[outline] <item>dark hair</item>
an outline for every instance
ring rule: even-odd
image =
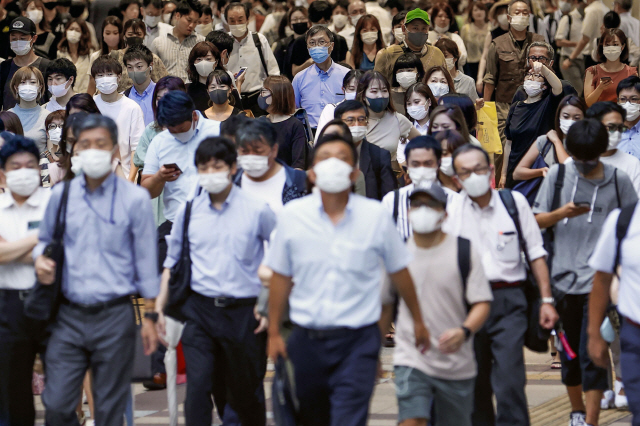
[[[409,160],[410,152],[415,149],[422,149],[433,150],[436,157],[438,163],[440,162],[442,155],[442,148],[440,143],[433,136],[429,135],[425,135],[423,136],[419,136],[412,139],[407,143],[404,149],[404,152],[407,164]]]
[[[415,54],[411,52],[407,52],[398,57],[393,67],[391,87],[399,87],[396,76],[397,72],[402,69],[416,68],[417,72],[416,81],[421,81],[424,76],[424,67],[422,61]]]
[[[605,29],[615,29],[620,27],[621,23],[621,19],[618,13],[612,10],[611,10],[604,15],[603,20],[603,24]]]
[[[626,111],[623,107],[618,104],[614,102],[608,101],[601,101],[595,103],[585,111],[585,118],[592,118],[601,121],[605,115],[612,112],[616,112],[620,114],[623,121],[627,120],[626,119]]]
[[[66,112],[63,110],[57,110],[47,115],[44,125],[45,130],[46,132],[48,127],[55,119],[60,120],[64,122],[66,118]]]
[[[35,3],[35,6],[43,11],[43,18],[40,23],[35,26],[38,27],[48,33],[51,29],[49,24],[44,17],[44,13],[45,9],[44,2],[41,0],[25,0],[18,2],[21,10],[26,12],[27,9],[30,3]],[[7,11],[11,11],[9,9],[10,4],[6,5]]]
[[[351,137],[347,138],[343,136],[335,134],[327,134],[318,140],[314,148],[313,152],[312,165],[315,158],[315,156],[321,147],[322,145],[330,143],[339,142],[346,144],[350,149],[354,160],[353,164],[355,167],[358,163],[358,156],[357,149]]]
[[[403,24],[406,17],[407,12],[406,11],[402,11],[398,13],[392,18],[392,28],[398,25]]]
[[[107,25],[115,26],[118,30],[119,36],[119,43],[117,48],[120,49],[124,48],[124,44],[123,37],[124,33],[121,19],[116,16],[107,16],[102,23],[101,52],[103,56],[109,53],[109,48],[104,40],[104,32]]]
[[[154,89],[152,97],[152,109],[155,122],[156,130],[159,130],[163,127],[158,125],[157,120],[157,111],[158,107],[157,104],[158,96],[159,92],[163,90],[174,91],[181,91],[186,93],[186,87],[183,80],[181,78],[172,76],[166,76],[158,80]]]
[[[614,3],[615,4],[619,5],[623,10],[627,11],[631,10],[631,8],[633,4],[632,0],[615,0]]]
[[[231,136],[235,139],[236,134],[240,128],[248,124],[254,120],[244,115],[231,115],[228,119],[222,122],[220,126],[220,135],[225,136]]]
[[[369,117],[369,112],[367,107],[362,102],[355,100],[345,100],[337,105],[334,111],[334,119],[341,119],[342,115],[348,112],[353,111],[364,110],[366,116]]]
[[[119,61],[112,57],[107,55],[104,55],[97,58],[93,63],[91,67],[91,76],[95,79],[97,74],[103,73],[107,73],[112,72],[118,75],[122,74],[122,66]]]
[[[485,18],[484,23],[489,22],[487,6],[486,8],[485,4],[480,1],[473,1],[473,3],[469,5],[467,22],[470,23],[476,23],[474,22],[473,13],[473,9],[476,8],[483,10],[485,13]]]
[[[16,135],[24,135],[24,131],[20,120],[18,116],[14,113],[10,111],[0,111],[0,120],[3,122],[5,130],[12,133]]]
[[[10,138],[4,139],[4,143],[0,149],[0,167],[5,168],[7,160],[12,156],[19,153],[25,152],[33,155],[38,162],[41,155],[38,148],[33,140],[19,135],[14,135]]]
[[[231,78],[228,73],[224,70],[220,69],[214,69],[208,76],[206,80],[206,92],[209,93],[209,85],[215,80],[216,83],[226,85],[229,87],[229,92],[227,97],[229,104],[233,106],[235,104],[235,100],[232,94],[233,90],[233,82]],[[213,105],[213,101],[209,101],[209,106]]]
[[[213,15],[212,8],[209,6],[205,6],[202,11],[202,15],[206,15],[211,16]]]
[[[157,9],[163,10],[163,0],[143,0],[143,7],[147,7],[147,6],[151,5]]]
[[[100,128],[107,130],[114,146],[118,146],[118,127],[114,120],[110,117],[99,114],[90,114],[79,121],[78,125],[73,128],[73,133],[77,140],[84,131]]]
[[[371,71],[366,72],[359,81],[357,86],[356,99],[366,105],[365,101],[366,97],[365,93],[370,84],[374,81],[380,81],[387,90],[389,92],[389,96],[391,96],[390,86],[388,81],[383,74],[377,71]],[[390,99],[386,110],[390,112],[395,112],[395,109]]]
[[[438,101],[438,105],[457,105],[461,110],[464,116],[468,130],[475,129],[477,125],[477,113],[475,108],[475,104],[467,95],[458,93],[451,93],[441,97]]]
[[[262,119],[252,120],[237,129],[235,136],[236,146],[244,148],[249,147],[257,143],[264,143],[271,147],[273,147],[277,142],[276,138],[277,138],[276,132],[272,124],[268,120]]]
[[[70,115],[69,113],[72,108],[79,109],[87,113],[92,113],[99,114],[100,112],[92,96],[86,93],[79,93],[71,97],[67,103],[65,109],[67,117]]]
[[[214,159],[224,161],[230,168],[236,163],[237,157],[237,152],[235,146],[229,139],[222,137],[211,137],[203,140],[198,147],[195,154],[195,166],[205,164]]]
[[[192,121],[193,113],[196,109],[193,101],[187,93],[179,91],[171,91],[163,96],[158,103],[156,119],[158,125],[162,127],[175,126],[179,125],[187,121]]]
[[[265,79],[263,83],[263,87],[271,92],[271,96],[272,102],[268,109],[270,114],[291,115],[295,113],[295,93],[292,84],[287,77],[280,75],[282,76],[270,76]]]
[[[620,57],[620,62],[627,62],[629,55],[629,48],[628,44],[627,37],[623,31],[619,29],[615,28],[606,30],[600,39],[598,43],[597,50],[597,56],[598,60],[602,62],[606,62],[607,60],[603,52],[604,44],[609,41],[616,37],[619,39],[620,43],[624,45]]]
[[[241,8],[244,10],[246,19],[248,20],[250,15],[250,6],[244,3],[240,3],[240,2],[235,1],[230,3],[229,3],[224,12],[225,20],[229,21],[228,20],[228,14],[230,10],[237,8]]]
[[[91,45],[89,28],[88,27],[84,20],[77,18],[71,18],[67,23],[61,40],[58,44],[57,49],[64,52],[69,52],[69,44],[66,36],[66,32],[72,24],[76,23],[80,28],[81,32],[81,36],[80,40],[78,44],[78,55],[83,56],[91,54]]]
[[[455,150],[452,155],[452,160],[453,168],[457,175],[457,171],[455,165],[455,161],[458,156],[465,153],[474,151],[482,153],[483,156],[488,166],[491,166],[489,155],[485,150],[477,146],[468,143],[460,147]],[[521,1],[523,0],[516,0]]]
[[[406,111],[406,106],[409,99],[414,92],[419,94],[425,97],[429,102],[429,107],[427,111],[429,116],[430,116],[433,110],[437,105],[437,101],[431,91],[428,85],[422,82],[418,82],[410,86],[405,93],[404,101],[405,109]],[[406,113],[404,115],[411,121],[415,120]]]
[[[352,79],[356,79],[356,86],[357,88],[357,84],[362,76],[364,75],[364,71],[362,71],[357,69],[353,69],[348,71],[345,75],[343,79],[342,88],[346,88],[349,83]]]
[[[446,80],[447,80],[449,87],[449,93],[456,93],[455,88],[454,82],[449,72],[445,67],[441,66],[434,66],[427,70],[424,77],[423,82],[428,85],[428,80],[435,72],[439,71],[443,73]]]
[[[580,109],[586,117],[587,106],[584,100],[580,97],[576,95],[568,95],[563,98],[560,102],[557,109],[554,123],[556,132],[560,138],[560,139],[564,139],[565,135],[560,128],[559,122],[562,109],[568,105],[574,106]],[[627,112],[620,107],[625,113]],[[602,102],[597,102],[595,105]],[[625,116],[623,113],[623,120]]]
[[[328,37],[330,42],[333,43],[334,39],[333,32],[331,31],[326,27],[322,25],[315,25],[306,31],[305,36],[305,43],[312,37],[319,33],[324,33]],[[318,1],[323,1],[321,0],[316,0],[315,4]]]
[[[465,140],[469,141],[469,132],[466,121],[461,109],[458,105],[440,105],[435,108],[432,112],[430,116],[429,128],[428,129],[428,134],[431,134],[434,120],[438,115],[443,114],[447,115],[450,119],[456,123],[456,130],[462,135]]]
[[[440,2],[433,5],[432,10],[430,15],[432,23],[435,29],[435,24],[434,22],[437,16],[441,11],[445,12],[450,20],[450,27],[455,21],[455,16],[453,10],[449,4],[442,2]]]
[[[59,58],[52,61],[46,69],[44,79],[47,85],[48,78],[53,74],[63,74],[68,81],[70,77],[74,77],[74,81],[71,87],[74,87],[76,82],[77,76],[77,69],[73,62],[66,58]]]
[[[184,0],[176,3],[176,8],[173,13],[173,15],[177,14],[184,15],[188,15],[192,12],[196,12],[200,17],[202,14],[202,6],[199,1],[193,0]]]
[[[233,52],[234,39],[232,36],[222,31],[217,30],[215,31],[211,31],[206,37],[206,41],[211,43],[218,49],[220,56],[225,49],[229,56]]]
[[[625,89],[633,89],[639,93],[640,93],[640,77],[634,75],[626,78],[620,81],[617,87],[616,91],[616,95],[619,96],[620,92]]]
[[[309,5],[308,10],[308,18],[311,23],[317,23],[323,19],[324,19],[328,22],[330,21],[332,14],[332,8],[329,2],[322,0],[317,0]]]
[[[458,46],[454,41],[448,38],[443,37],[438,40],[435,44],[435,46],[442,51],[443,55],[447,52],[454,56],[455,60],[458,61],[460,57],[460,54]]]
[[[283,39],[287,37],[286,31],[285,30],[287,26],[290,26],[291,21],[291,17],[293,13],[298,12],[302,13],[307,20],[308,20],[308,12],[306,8],[301,6],[298,6],[291,8],[281,20],[279,24],[278,31],[278,38]],[[308,21],[307,23],[308,26]]]
[[[130,28],[135,34],[139,29],[142,33],[144,38],[145,35],[146,37],[146,25],[142,19],[135,18],[137,19],[131,19],[125,22],[123,28],[123,37],[124,37],[126,33]],[[128,45],[128,41],[126,46],[130,47],[132,47]]]
[[[331,126],[337,126],[341,128],[343,133],[342,136],[346,139],[352,139],[351,130],[350,132],[349,126],[340,119],[335,118],[330,121],[326,123],[324,127],[321,130],[318,139],[322,138],[325,134],[327,128]],[[329,134],[336,134],[334,133],[326,133]]]
[[[123,12],[125,12],[128,7],[132,4],[136,4],[139,8],[140,4],[140,1],[138,0],[120,0],[119,7],[119,9]]]
[[[352,57],[356,68],[360,67],[363,54],[363,49],[364,43],[361,38],[362,31],[366,25],[370,23],[373,27],[377,29],[378,38],[376,42],[376,52],[386,47],[384,42],[380,24],[378,20],[374,15],[366,14],[358,20],[355,29],[353,43],[351,51]]]
[[[608,133],[606,128],[599,120],[592,118],[588,118],[574,123],[569,130],[565,142],[567,150],[576,160],[587,161],[596,159],[608,150]]]
[[[440,131],[435,135],[435,139],[442,145],[442,141],[446,141],[447,145],[446,152],[444,149],[442,154],[447,153],[452,153],[458,148],[468,143],[457,130],[443,130],[445,131]]]
[[[127,48],[127,49],[123,56],[123,62],[126,67],[128,61],[137,60],[141,60],[145,62],[149,66],[153,64],[153,55],[149,48],[143,44],[139,44]]]
[[[195,66],[195,60],[201,57],[205,57],[210,52],[213,56],[216,62],[215,70],[221,70],[226,73],[222,64],[220,51],[212,42],[206,41],[202,41],[193,46],[189,54],[187,69],[187,74],[191,82],[195,82],[199,81],[199,75]]]

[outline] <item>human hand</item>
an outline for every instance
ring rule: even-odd
[[[286,349],[286,345],[280,333],[275,333],[269,334],[268,345],[268,357],[274,362],[276,362],[280,356],[285,359],[288,357]]]
[[[173,168],[168,168],[163,165],[158,172],[158,177],[165,182],[172,182],[178,179],[182,173],[179,169]]]
[[[439,340],[439,349],[442,353],[447,354],[451,354],[457,352],[465,341],[465,334],[462,328],[460,327],[456,328],[447,330],[440,335]]]
[[[267,330],[269,322],[267,317],[266,316],[262,316],[258,311],[257,306],[255,306],[254,309],[254,315],[255,319],[259,322],[258,327],[254,330],[254,334],[258,334]]]
[[[483,98],[477,98],[475,102],[475,109],[478,110],[482,109],[484,107],[485,101]]]
[[[552,129],[546,134],[547,138],[553,143],[557,145],[558,144],[562,144],[562,142],[559,137],[556,131]]]
[[[170,346],[169,345],[165,338],[166,338],[166,320],[163,312],[161,311],[156,311],[158,314],[158,319],[155,325],[156,331],[158,338],[159,342],[166,347]]]
[[[588,352],[589,356],[595,365],[602,368],[608,368],[610,364],[609,359],[609,346],[598,332],[595,336],[590,334],[588,340]]]
[[[147,356],[151,355],[152,353],[156,351],[158,343],[158,337],[155,325],[151,319],[144,318],[142,323],[141,332],[144,350],[144,354]]]
[[[539,323],[541,327],[548,330],[553,328],[555,324],[558,320],[559,316],[554,306],[548,303],[543,303],[540,307],[540,321]]]
[[[544,167],[540,169],[543,178],[546,177],[549,169],[548,167]]]
[[[507,177],[506,174],[502,174],[499,181],[497,185],[497,189],[504,189],[506,184]]]
[[[414,323],[415,346],[422,352],[420,353],[425,353],[429,349],[430,345],[430,338],[428,330],[422,322]]]
[[[532,62],[532,69],[534,73],[541,74],[543,73],[543,69],[544,65],[543,66],[542,62],[534,61],[536,62]]]
[[[56,262],[53,260],[43,255],[41,255],[36,258],[35,267],[36,273],[38,280],[41,284],[48,285],[54,284],[55,279],[56,271]]]
[[[570,203],[565,204],[562,208],[563,217],[570,218],[578,216],[586,213],[590,211],[590,206],[577,206],[572,202],[568,202]]]
[[[480,80],[476,82],[476,89],[479,94],[483,94],[484,84],[482,80]]]
[[[561,68],[564,70],[567,70],[571,67],[572,61],[568,58],[562,62]]]

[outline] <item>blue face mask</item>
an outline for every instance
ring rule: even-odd
[[[311,58],[312,58],[315,63],[322,63],[326,61],[329,56],[328,47],[329,46],[316,46],[318,47],[313,47],[309,49],[309,53]]]
[[[371,98],[367,97],[366,99],[367,99],[369,106],[371,110],[377,113],[384,111],[387,107],[389,103],[389,98]]]

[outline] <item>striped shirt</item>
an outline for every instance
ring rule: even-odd
[[[258,35],[260,41],[264,59],[269,72],[267,73],[262,65],[258,51],[250,30],[247,34],[240,42],[234,36],[234,45],[226,68],[235,75],[239,71],[241,67],[248,67],[242,87],[242,93],[250,93],[261,89],[264,80],[269,76],[280,75],[280,71],[277,62],[265,36],[261,34]]]
[[[198,43],[206,40],[203,36],[193,33],[185,38],[181,43],[173,33],[166,33],[168,34],[158,36],[153,42],[150,50],[160,58],[165,65],[168,75],[176,76],[182,79],[185,83],[189,82],[187,72],[188,62],[188,58],[192,48]]]

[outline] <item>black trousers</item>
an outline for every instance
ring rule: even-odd
[[[0,425],[23,426],[33,426],[35,419],[35,412],[32,389],[32,374],[36,354],[40,354],[44,365],[45,359],[44,355],[49,334],[46,323],[32,320],[24,315],[24,306],[23,299],[26,293],[16,290],[0,290]]]
[[[185,418],[187,426],[210,426],[212,422],[213,400],[214,392],[219,394],[223,387],[226,391],[226,400],[223,404],[217,396],[218,409],[224,411],[225,403],[236,413],[242,426],[264,426],[266,421],[265,401],[258,389],[262,382],[265,362],[266,342],[266,333],[253,334],[258,325],[253,313],[254,305],[220,307],[215,305],[214,300],[194,293],[187,301],[183,310],[187,318],[182,337],[183,348],[187,369],[187,388],[185,406]]]

